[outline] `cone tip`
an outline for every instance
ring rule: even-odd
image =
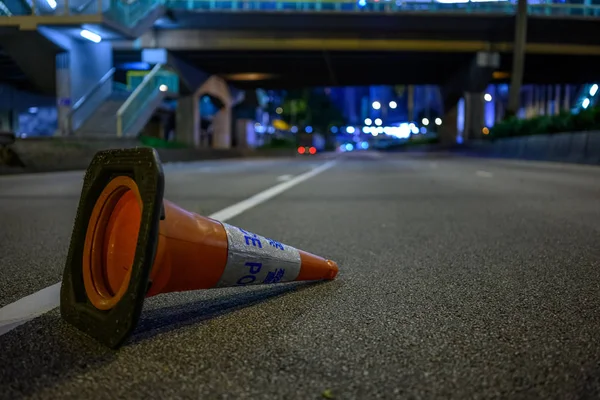
[[[337,275],[339,271],[339,269],[337,263],[331,260],[327,260],[327,264],[329,267],[329,272],[326,278],[326,279],[331,280],[333,280]]]

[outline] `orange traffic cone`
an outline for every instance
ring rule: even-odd
[[[171,292],[223,287],[296,281],[331,280],[338,274],[337,263],[224,223],[189,212],[162,198],[164,189],[164,176],[156,152],[149,148],[134,149],[101,151],[95,156],[87,171],[73,232],[61,290],[61,314],[66,321],[113,348],[119,347],[130,335],[138,321],[145,297]]]

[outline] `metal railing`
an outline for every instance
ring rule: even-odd
[[[411,0],[407,1],[399,0],[247,0],[240,1],[236,0],[29,0],[31,7],[24,11],[22,9],[12,10],[8,3],[19,0],[2,0],[13,15],[76,15],[105,14],[115,21],[127,26],[132,26],[156,7],[162,5],[172,9],[195,11],[229,11],[233,12],[260,11],[272,12],[281,11],[324,12],[383,12],[387,13],[404,12],[479,13],[514,14],[516,10],[516,1],[474,1],[450,3],[433,0]],[[528,7],[528,14],[533,15],[568,17],[600,17],[600,4],[585,4],[553,3],[549,1],[531,1]]]
[[[73,134],[94,112],[110,95],[112,92],[112,79],[116,70],[115,68],[111,68],[90,90],[74,103],[69,114],[69,119],[70,133]]]
[[[156,64],[152,69],[145,77],[119,109],[117,113],[117,136],[122,137],[127,135],[129,130],[144,111],[147,105],[157,96],[161,93],[161,89],[160,84],[157,78],[159,73],[164,66],[161,64]]]
[[[0,1],[0,16],[12,16],[13,14],[7,6],[3,1]]]
[[[177,74],[163,67],[157,74],[155,78],[156,79],[156,83],[160,88],[162,85],[166,86],[168,92],[173,93],[179,93],[179,78]],[[134,90],[142,83],[144,79],[151,71],[141,71],[131,70],[127,72],[126,79],[127,83],[127,87],[130,91]]]
[[[6,11],[2,11],[2,7],[0,7],[0,16],[9,12],[13,16],[24,16],[28,15],[35,16],[97,15],[101,14],[105,15],[112,20],[125,26],[131,27],[157,7],[163,4],[164,0],[135,0],[131,1],[125,0],[0,0],[0,4],[5,5]]]
[[[205,11],[234,11],[238,12],[251,11],[265,11],[274,12],[278,11],[331,12],[427,12],[516,14],[517,1],[489,1],[481,2],[475,1],[451,3],[428,0],[424,1],[414,0],[410,1],[374,0],[286,0],[279,1],[263,0],[238,1],[234,0],[163,0],[167,8],[175,9]],[[575,4],[557,4],[549,2],[531,2],[528,6],[528,13],[532,15],[561,16],[593,16],[600,17],[600,4],[593,5]]]
[[[108,10],[106,13],[112,20],[122,25],[129,27],[133,26],[153,10],[157,7],[163,4],[163,0],[135,0],[131,1],[119,0],[110,0],[110,5]]]

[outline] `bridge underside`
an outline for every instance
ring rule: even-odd
[[[207,73],[221,76],[241,88],[289,88],[309,86],[339,86],[381,84],[436,84],[443,85],[453,78],[459,70],[467,67],[474,57],[473,53],[388,52],[350,51],[176,51],[175,55]],[[526,57],[524,83],[554,84],[563,83],[585,83],[597,80],[600,67],[600,56],[583,56],[537,55],[533,54]],[[502,54],[500,71],[510,71],[512,58],[509,54]],[[504,82],[508,80],[506,76],[496,82]]]
[[[149,32],[135,42],[115,43],[116,59],[127,56],[146,47],[164,48],[202,71],[223,77],[241,88],[269,87],[278,88],[325,85],[410,84],[446,84],[462,68],[468,68],[478,51],[500,52],[501,72],[511,71],[511,55],[514,32],[514,17],[509,15],[422,13],[302,13],[265,12],[259,13],[195,12],[171,10],[157,25],[157,29]],[[525,71],[525,83],[585,83],[597,80],[600,63],[600,37],[595,19],[557,18],[535,16],[528,21],[528,44]]]
[[[282,37],[290,34],[311,37],[350,37],[366,39],[373,38],[401,39],[470,40],[501,42],[511,42],[514,37],[514,16],[506,14],[474,13],[459,14],[438,12],[369,13],[355,12],[261,12],[196,12],[176,10],[170,10],[167,17],[160,19],[157,25],[160,29],[187,29],[205,31],[223,30],[265,34],[269,36]],[[550,43],[592,45],[600,45],[600,38],[597,18],[564,18],[548,16],[531,16],[528,20],[528,41],[534,43]]]

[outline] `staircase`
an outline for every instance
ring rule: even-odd
[[[117,112],[123,105],[127,99],[129,94],[117,93],[113,93],[102,103],[98,107],[94,113],[85,121],[81,125],[75,132],[75,136],[116,136],[117,116]]]
[[[96,15],[101,14],[104,18],[103,23],[127,36],[132,39],[138,38],[146,31],[151,28],[156,20],[165,14],[164,0],[0,0],[0,16],[42,16],[46,17],[72,15]]]
[[[0,47],[0,75],[4,81],[20,89],[31,89],[31,85],[26,76],[23,72],[10,56]]]
[[[156,109],[161,105],[168,95],[177,96],[179,89],[179,80],[177,75],[166,68],[162,64],[157,64],[141,81],[132,93],[117,112],[117,128],[116,132],[118,137],[126,137],[137,136],[152,116]]]
[[[104,23],[112,28],[135,40],[148,30],[152,28],[156,20],[163,16],[165,12],[165,8],[163,5],[163,0],[105,0],[109,5],[102,10],[104,18]]]
[[[26,1],[22,0],[0,0],[0,16],[11,16],[30,15],[32,12],[30,5]]]
[[[1,57],[3,61],[9,59],[28,80],[35,91],[50,95],[56,95],[56,65],[57,55],[63,50],[38,31],[31,30],[27,31],[10,31],[1,33],[0,38]],[[10,77],[2,74],[1,78]]]
[[[92,137],[103,136],[136,137],[143,129],[155,112],[162,104],[167,96],[176,97],[179,89],[177,75],[169,71],[162,64],[158,64],[130,88],[122,84],[112,82],[114,68],[102,78],[94,88],[74,105],[71,115],[71,130],[73,135]]]

